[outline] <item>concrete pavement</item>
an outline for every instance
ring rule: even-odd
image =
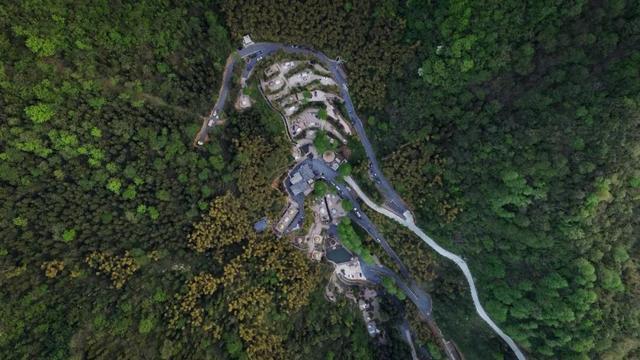
[[[412,220],[408,220],[374,203],[359,187],[352,178],[348,177],[344,180],[350,184],[353,189],[364,202],[368,206],[374,210],[392,219],[411,230],[429,246],[435,250],[439,254],[453,261],[462,271],[469,285],[472,298],[477,313],[492,329],[492,330],[506,342],[519,360],[524,360],[525,357],[513,340],[500,329],[488,315],[480,302],[475,283],[472,275],[465,261],[459,256],[443,248],[421,230]]]
[[[243,78],[248,77],[258,57],[265,57],[279,50],[289,53],[302,54],[314,57],[329,69],[340,89],[341,96],[355,129],[369,159],[374,177],[374,183],[379,188],[391,210],[402,216],[405,212],[410,211],[403,200],[395,191],[380,169],[378,162],[361,120],[358,116],[348,90],[346,78],[340,62],[331,59],[319,51],[294,45],[288,45],[277,43],[268,43],[262,42],[250,45],[229,56],[226,64],[219,96],[212,112],[221,115],[228,96],[228,88],[233,70],[238,58],[252,57],[243,73]],[[205,121],[197,137],[198,145],[205,142],[208,129],[207,121]]]
[[[397,285],[415,305],[422,316],[426,319],[430,318],[432,313],[432,304],[430,296],[417,286],[414,281],[404,279],[390,269],[382,265],[375,264],[371,265],[361,260],[361,268],[367,279],[372,279],[376,282],[381,283],[383,277],[388,277],[393,279]]]
[[[228,88],[235,64],[239,58],[243,59],[250,56],[263,57],[280,50],[290,53],[304,54],[312,56],[327,66],[339,86],[346,109],[361,142],[370,161],[374,182],[385,198],[388,208],[382,207],[374,203],[362,192],[353,179],[347,178],[346,180],[361,199],[374,210],[396,221],[411,230],[437,252],[441,255],[455,262],[462,271],[469,284],[475,308],[480,317],[509,345],[519,359],[525,358],[513,340],[502,331],[490,318],[480,303],[474,281],[468,267],[463,259],[441,247],[414,224],[412,215],[402,198],[395,191],[389,182],[382,173],[362,123],[356,112],[349,94],[344,72],[341,68],[339,62],[330,59],[324,54],[318,51],[297,46],[272,43],[255,43],[233,54],[228,58],[218,99],[209,118],[205,120],[196,140],[197,145],[202,145],[206,140],[209,127],[209,120],[218,121],[228,97]],[[320,161],[310,160],[313,168],[335,187],[342,198],[347,199],[354,205],[361,215],[357,219],[366,219],[359,223],[369,234],[377,234],[377,230],[359,208],[350,191],[346,191],[346,186],[335,182],[336,173]],[[425,302],[416,288],[402,281],[397,283],[413,301],[417,300],[416,306],[421,305],[426,312]],[[401,260],[389,246],[383,238],[373,236],[399,265],[402,272],[409,275]],[[244,70],[243,76],[250,74],[251,68]],[[384,272],[376,268],[372,272]],[[249,65],[256,64],[252,58]],[[429,300],[429,315],[431,305]]]

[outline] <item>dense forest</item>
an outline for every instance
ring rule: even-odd
[[[28,0],[0,5],[0,359],[163,358],[341,359],[398,358],[407,349],[372,344],[357,309],[344,300],[333,305],[322,296],[329,268],[310,262],[285,241],[269,233],[255,234],[250,225],[263,216],[275,217],[285,201],[273,184],[290,164],[288,144],[278,117],[259,103],[249,112],[228,114],[228,121],[211,136],[214,140],[198,151],[191,146],[194,134],[214,102],[226,58],[246,32],[259,40],[304,44],[344,59],[350,87],[388,177],[414,210],[418,223],[440,243],[466,257],[478,283],[480,295],[490,314],[531,358],[640,358],[640,276],[638,266],[640,164],[640,3],[632,1],[336,1],[328,2],[267,0],[189,1],[76,1]],[[474,319],[465,282],[455,268],[395,224],[371,214],[412,273],[433,296],[436,320],[469,359],[510,357],[508,351]],[[411,325],[423,343],[430,347],[428,330],[410,315]],[[407,314],[416,314],[407,301]]]

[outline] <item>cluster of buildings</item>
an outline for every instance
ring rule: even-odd
[[[293,196],[295,197],[301,194],[305,196],[309,195],[313,189],[315,175],[313,171],[308,164],[303,164],[294,172],[292,172],[288,178],[289,185],[288,188]]]
[[[377,303],[375,291],[366,288],[364,295],[353,290],[368,283],[358,258],[340,244],[337,234],[337,226],[350,209],[342,208],[342,199],[330,190],[325,194],[315,196],[310,205],[311,212],[305,215],[305,198],[311,195],[321,178],[309,161],[321,161],[335,172],[346,160],[340,151],[333,150],[347,144],[349,136],[354,135],[350,123],[346,121],[339,108],[341,101],[339,90],[329,72],[317,63],[301,60],[289,60],[273,63],[263,71],[264,77],[260,82],[261,89],[271,106],[280,112],[293,144],[292,154],[296,162],[283,181],[283,187],[288,195],[287,204],[272,229],[279,236],[293,234],[291,243],[314,261],[320,261],[324,258],[335,267],[325,293],[326,298],[334,302],[336,294],[343,294],[357,304],[362,312],[369,335],[376,336],[381,333],[375,321],[377,312],[372,304]],[[319,152],[314,144],[318,134],[326,134],[332,149]],[[312,221],[304,221],[305,216],[310,216]]]
[[[308,164],[301,162],[306,159],[322,159],[334,172],[345,161],[344,157],[331,150],[320,152],[314,147],[314,141],[320,132],[327,135],[334,148],[348,143],[348,137],[353,133],[349,124],[344,118],[337,107],[342,100],[338,94],[339,90],[329,72],[321,65],[311,61],[301,60],[287,60],[271,64],[263,72],[265,77],[259,82],[262,90],[270,104],[281,113],[290,137],[293,143],[292,153],[297,163],[282,183],[289,196],[288,203],[274,229],[278,235],[283,235],[299,229],[304,218],[304,198],[313,192],[317,176]]]
[[[343,100],[338,94],[339,90],[329,71],[321,65],[311,61],[292,60],[273,64],[264,71],[265,79],[260,82],[269,102],[284,116],[288,133],[292,139],[300,137],[308,130],[321,129],[326,131],[343,143],[347,142],[346,136],[352,135],[351,127],[337,107]]]

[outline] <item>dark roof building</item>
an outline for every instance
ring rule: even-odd
[[[291,185],[290,189],[293,195],[296,196],[302,193],[307,194],[307,192],[311,191],[311,187],[310,186],[307,182],[303,181],[299,181],[294,184]]]
[[[313,171],[309,165],[307,164],[305,164],[301,166],[299,171],[305,181],[313,180],[314,179],[314,175]]]

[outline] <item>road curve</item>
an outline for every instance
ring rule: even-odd
[[[230,55],[227,60],[218,99],[209,117],[203,121],[201,129],[196,137],[196,144],[205,143],[209,127],[207,122],[211,119],[218,120],[213,114],[221,114],[228,96],[228,89],[235,64],[240,59],[250,59],[243,72],[243,80],[248,77],[258,58],[267,56],[279,50],[289,53],[302,54],[314,57],[329,69],[339,87],[341,96],[350,118],[371,165],[371,169],[375,179],[375,184],[384,196],[389,208],[402,215],[409,210],[405,203],[385,177],[380,168],[372,146],[366,134],[362,121],[358,116],[348,90],[345,74],[339,62],[331,59],[323,53],[314,49],[278,43],[260,42],[248,46]]]
[[[355,181],[350,177],[346,177],[345,180],[359,196],[367,206],[380,213],[394,220],[412,231],[439,254],[453,261],[462,271],[469,285],[472,298],[476,311],[481,318],[491,327],[493,331],[505,341],[515,354],[518,359],[524,360],[525,356],[520,350],[514,341],[499,328],[485,311],[480,302],[474,280],[470,271],[465,261],[459,256],[443,248],[427,235],[409,219],[403,218],[373,202],[359,187]]]
[[[392,278],[396,284],[407,296],[414,304],[425,320],[431,318],[432,314],[432,302],[430,296],[419,287],[415,283],[413,280],[405,280],[393,271],[385,266],[377,264],[368,264],[361,259],[360,263],[363,273],[368,280],[375,279],[380,285],[382,282],[382,278],[387,277]]]
[[[448,251],[440,246],[413,223],[412,216],[403,216],[410,213],[405,203],[381,172],[374,152],[366,134],[361,120],[357,115],[348,91],[347,84],[343,71],[340,67],[340,63],[327,57],[324,53],[311,49],[277,43],[255,43],[229,56],[226,65],[218,100],[209,118],[204,120],[202,127],[196,138],[199,145],[204,142],[209,128],[208,121],[213,118],[218,119],[213,115],[216,109],[220,114],[228,96],[228,86],[230,82],[233,68],[237,60],[252,57],[266,56],[279,50],[291,53],[311,55],[328,67],[339,86],[346,108],[369,160],[376,179],[376,184],[385,198],[389,209],[381,207],[370,200],[350,177],[344,179],[349,183],[366,205],[401,224],[411,230],[437,252],[441,255],[455,262],[461,269],[469,284],[476,311],[479,315],[510,347],[519,359],[526,359],[513,340],[502,331],[490,318],[480,303],[474,281],[468,267],[462,258]]]
[[[332,169],[323,162],[317,159],[306,159],[301,163],[308,163],[317,175],[336,189],[338,194],[342,199],[346,199],[353,204],[355,211],[351,209],[345,209],[349,214],[349,218],[356,224],[366,231],[375,241],[381,245],[384,250],[397,265],[402,275],[408,279],[412,279],[408,269],[397,254],[391,247],[386,240],[377,230],[375,226],[366,215],[362,211],[352,192],[347,189],[344,183],[338,182],[338,173]],[[361,215],[356,215],[356,213]]]

